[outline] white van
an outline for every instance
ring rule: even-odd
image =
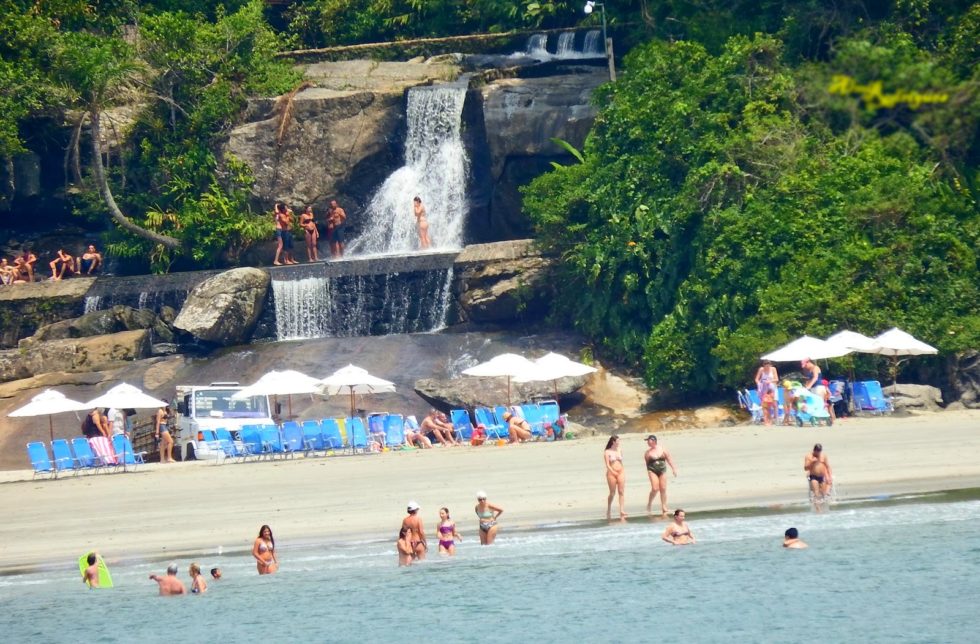
[[[201,430],[228,429],[233,435],[245,425],[256,425],[273,424],[268,396],[253,396],[242,399],[232,399],[234,395],[245,388],[236,382],[216,382],[206,386],[177,386],[177,435],[174,440],[178,448],[178,458],[185,460],[223,458],[223,453],[202,439]]]

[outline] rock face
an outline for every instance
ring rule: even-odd
[[[261,313],[271,277],[265,272],[254,268],[239,268],[222,273],[201,283],[194,288],[174,322],[174,327],[186,331],[201,340],[225,346],[247,342]]]
[[[592,92],[609,78],[605,69],[572,67],[566,74],[536,78],[514,78],[497,80],[482,87],[482,128],[485,132],[489,186],[478,192],[474,201],[479,212],[481,191],[486,198],[487,218],[491,223],[490,237],[498,239],[529,235],[531,231],[529,222],[522,212],[522,198],[518,189],[550,169],[552,161],[568,164],[576,162],[570,154],[550,139],[559,138],[580,149],[595,119],[596,109],[591,102]],[[473,167],[480,166],[476,158]]]
[[[502,404],[507,401],[507,378],[469,378],[451,379],[420,379],[415,382],[415,392],[433,406],[443,410],[458,408],[470,409],[477,406],[489,406]],[[511,383],[511,400],[515,402],[546,398],[555,398],[555,383],[554,382]],[[557,393],[559,399],[571,395],[585,384],[585,377],[557,379]]]
[[[18,340],[31,335],[40,327],[57,321],[75,317],[81,312],[85,295],[95,278],[73,278],[56,282],[48,281],[15,285],[8,288],[0,288],[0,347],[14,347],[18,345]]]
[[[891,398],[892,404],[896,411],[937,411],[942,408],[943,401],[941,392],[938,388],[926,385],[908,384],[898,384],[882,388],[883,392]]]
[[[956,400],[966,407],[975,409],[980,407],[980,351],[973,350],[964,352],[951,361],[951,366],[949,375],[950,391]]]
[[[250,101],[246,122],[232,131],[226,150],[249,165],[256,179],[253,191],[256,200],[268,206],[278,199],[297,206],[313,205],[320,212],[336,196],[351,215],[361,209],[372,191],[401,163],[400,143],[405,90],[409,87],[454,78],[459,70],[450,64],[390,63],[360,60],[354,61],[316,63],[305,68],[306,75],[316,86],[298,93],[293,100],[292,118],[280,138],[280,119],[275,110],[275,98]]]
[[[63,320],[40,328],[34,335],[19,342],[20,347],[27,348],[39,342],[62,339],[96,336],[137,329],[151,329],[153,333],[153,341],[168,343],[173,341],[173,334],[169,327],[155,314],[147,309],[134,309],[127,306],[120,305],[104,310],[95,311],[70,320]]]
[[[144,329],[84,338],[55,340],[35,343],[23,349],[0,352],[0,381],[16,380],[50,372],[88,372],[100,370],[126,362],[148,357],[150,349],[149,331]]]
[[[464,321],[476,323],[512,323],[519,320],[527,321],[541,318],[549,312],[552,295],[550,281],[553,259],[542,256],[535,248],[531,239],[469,246],[456,258],[455,269],[458,273],[457,292],[460,318]]]

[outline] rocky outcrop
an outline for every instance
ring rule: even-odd
[[[172,343],[174,338],[171,329],[154,313],[148,309],[136,309],[120,305],[104,310],[95,311],[70,320],[63,320],[40,328],[33,336],[20,340],[19,347],[27,348],[39,342],[61,339],[96,336],[137,329],[151,329],[153,333],[153,342]]]
[[[474,378],[467,377],[452,379],[420,379],[415,382],[414,391],[432,406],[443,410],[498,405],[508,400],[507,378]],[[555,397],[556,391],[559,399],[571,395],[585,384],[585,377],[569,377],[555,381],[524,383],[511,383],[510,398],[513,402]]]
[[[454,78],[458,72],[455,66],[447,64],[401,63],[360,60],[318,63],[305,67],[307,78],[316,86],[299,92],[294,98],[289,122],[283,130],[273,97],[250,101],[245,123],[235,128],[230,135],[226,150],[249,165],[255,177],[253,193],[258,202],[269,205],[278,199],[297,206],[313,205],[321,210],[332,197],[338,197],[349,212],[358,212],[372,192],[401,161],[400,128],[403,121],[404,92],[408,87]]]
[[[953,398],[967,408],[980,408],[980,351],[972,350],[963,352],[950,361],[949,378],[950,388],[949,392]]]
[[[59,281],[46,281],[0,288],[0,347],[16,347],[20,339],[31,335],[40,327],[62,320],[75,317],[81,312],[85,295],[95,278],[73,278]]]
[[[568,164],[577,162],[568,152],[553,142],[553,138],[561,139],[580,149],[592,125],[597,111],[592,102],[592,94],[597,87],[608,80],[607,72],[602,68],[574,67],[564,69],[565,74],[533,78],[513,78],[497,80],[482,87],[482,122],[480,126],[485,132],[488,173],[486,180],[489,184],[476,192],[474,202],[477,210],[486,207],[484,219],[490,222],[489,237],[498,239],[525,236],[531,232],[530,223],[522,210],[522,197],[519,190],[533,179],[550,170],[552,161]],[[480,150],[475,150],[474,168],[480,166]],[[480,201],[480,195],[486,200],[484,206]]]
[[[939,411],[942,407],[943,401],[941,392],[938,388],[926,385],[910,384],[896,384],[883,388],[883,393],[891,398],[892,405],[896,411]]]
[[[460,318],[464,321],[476,323],[510,323],[521,320],[526,321],[541,318],[550,310],[552,291],[550,280],[553,260],[540,254],[535,248],[531,239],[469,246],[456,258],[455,267],[458,275],[457,288],[457,298]]]
[[[219,274],[197,285],[191,292],[174,322],[174,327],[186,331],[200,340],[224,346],[244,343],[249,340],[261,312],[270,282],[269,274],[256,268],[238,268]]]
[[[148,357],[150,353],[149,330],[141,329],[84,338],[55,340],[35,343],[25,348],[0,352],[0,381],[16,380],[50,372],[88,372],[101,370],[126,362]]]

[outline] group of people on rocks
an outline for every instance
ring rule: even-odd
[[[293,226],[296,221],[292,209],[281,202],[277,202],[274,207],[275,236],[277,244],[273,265],[290,265],[298,263],[293,256]],[[344,209],[340,207],[336,200],[332,200],[324,221],[327,242],[331,258],[335,259],[343,257],[344,251],[347,215]],[[308,262],[320,262],[319,253],[320,232],[312,206],[307,206],[298,219],[299,226],[303,231]]]
[[[51,272],[50,280],[57,281],[73,276],[91,276],[103,265],[103,257],[97,250],[94,244],[89,244],[84,252],[77,257],[70,254],[63,248],[58,249],[53,260],[49,264]],[[12,260],[5,258],[0,258],[0,285],[9,285],[41,281],[36,272],[36,266],[38,258],[31,248],[24,248],[22,252]]]

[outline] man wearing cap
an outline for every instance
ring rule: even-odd
[[[813,448],[812,452],[806,454],[804,458],[804,470],[807,474],[807,478],[811,499],[815,509],[819,510],[829,493],[832,485],[832,471],[821,444],[817,443]]]
[[[168,566],[166,576],[162,577],[154,574],[149,575],[149,578],[157,582],[159,586],[159,594],[162,596],[179,595],[183,595],[187,592],[183,583],[177,578],[178,568],[177,563],[172,563]]]
[[[508,430],[511,443],[523,442],[531,440],[532,434],[530,426],[526,420],[517,416],[510,412],[503,413],[503,420],[508,423]]]
[[[424,560],[427,550],[427,544],[423,525],[420,517],[418,514],[420,507],[416,501],[410,501],[407,506],[407,511],[408,515],[403,519],[402,528],[409,528],[412,532],[412,540],[411,544],[416,558],[419,560]]]

